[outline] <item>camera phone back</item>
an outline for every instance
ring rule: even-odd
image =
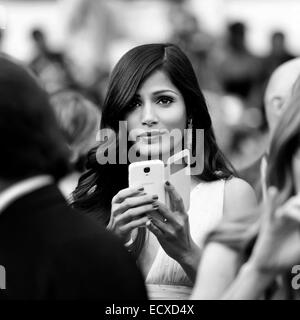
[[[164,163],[160,160],[150,160],[146,161],[136,162],[129,165],[129,187],[134,187],[143,186],[146,193],[152,195],[157,195],[159,201],[165,203],[165,190],[164,186],[165,180],[165,172]]]

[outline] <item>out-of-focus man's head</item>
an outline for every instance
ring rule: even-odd
[[[300,58],[296,58],[289,61],[281,65],[274,71],[269,80],[265,93],[264,102],[265,106],[266,116],[271,136],[272,136],[282,114],[285,110],[287,103],[286,103],[288,99],[291,94],[293,86],[297,79],[300,74]]]
[[[50,106],[47,93],[39,86],[33,75],[26,69],[14,61],[8,56],[0,54],[0,150],[1,154],[0,161],[0,180],[12,181],[21,179],[40,174],[49,174],[58,179],[65,175],[68,171],[68,165],[69,155],[67,145],[65,139],[58,126],[52,109]]]

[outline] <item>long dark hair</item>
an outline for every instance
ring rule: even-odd
[[[182,94],[186,106],[187,116],[193,120],[193,136],[196,136],[196,129],[205,129],[204,142],[205,153],[204,160],[204,169],[199,178],[206,182],[231,178],[235,171],[227,161],[217,145],[205,99],[201,91],[191,63],[183,52],[177,46],[170,44],[148,44],[136,47],[125,54],[117,64],[112,73],[103,109],[101,124],[101,128],[111,128],[118,134],[119,121],[124,120],[131,102],[142,83],[154,72],[158,70],[163,71]],[[122,189],[128,187],[128,165],[99,165],[96,159],[96,148],[90,151],[88,158],[88,172],[81,177],[78,185],[73,194],[74,201],[73,206],[94,215],[107,225],[110,217],[111,201],[114,195]],[[142,249],[145,237],[145,229],[140,229],[136,240],[133,246],[133,251],[138,255]],[[195,142],[191,149],[196,148]]]

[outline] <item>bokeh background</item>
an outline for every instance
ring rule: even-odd
[[[217,139],[224,152],[238,169],[244,167],[260,156],[265,147],[267,130],[263,105],[263,95],[266,83],[272,71],[281,63],[299,55],[300,51],[300,0],[127,0],[8,0],[0,2],[0,50],[11,55],[29,65],[40,78],[41,82],[50,93],[67,88],[71,88],[85,94],[97,104],[101,110],[110,71],[117,61],[127,50],[139,44],[154,42],[172,42],[178,44],[188,55],[192,61],[200,84],[205,94],[214,123]]]

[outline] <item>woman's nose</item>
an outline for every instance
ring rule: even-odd
[[[142,116],[142,123],[143,125],[152,126],[158,123],[158,119],[155,113],[155,111],[150,103],[144,105]]]

